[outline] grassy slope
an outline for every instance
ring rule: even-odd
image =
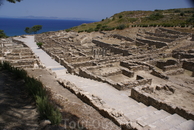
[[[69,31],[71,30],[76,31],[86,31],[90,32],[93,31],[108,30],[112,30],[119,27],[121,29],[122,29],[129,26],[143,26],[143,27],[160,25],[165,27],[180,26],[184,27],[185,25],[189,26],[190,25],[194,26],[194,8],[184,8],[180,9],[173,9],[165,10],[145,11],[125,11],[114,15],[109,18],[103,19],[102,21],[93,23],[85,24],[68,29],[66,30]]]

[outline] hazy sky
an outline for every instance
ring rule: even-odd
[[[54,17],[63,18],[77,18],[95,20],[100,20],[104,18],[109,17],[115,14],[123,11],[140,10],[149,10],[162,9],[183,8],[187,8],[192,7],[188,0],[22,0],[24,1],[14,4],[5,1],[3,5],[1,6],[0,7],[0,17],[13,17],[34,16]]]

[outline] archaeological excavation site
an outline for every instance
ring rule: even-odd
[[[24,69],[31,73],[37,73],[36,78],[44,78],[44,75],[38,72],[44,70],[50,74],[59,85],[68,90],[85,103],[97,111],[104,118],[108,119],[115,124],[115,129],[130,130],[194,130],[194,34],[175,30],[174,28],[150,27],[145,28],[141,27],[131,27],[123,30],[103,31],[89,33],[85,32],[78,33],[72,31],[68,32],[64,31],[49,32],[33,35],[26,35],[4,39],[0,39],[1,47],[0,56],[1,62],[6,61],[15,67]],[[54,97],[65,103],[66,97],[55,91],[55,87],[55,86],[44,85],[52,89]],[[35,43],[44,43],[40,48]],[[47,83],[51,82],[49,78]],[[87,127],[89,129],[96,129]]]

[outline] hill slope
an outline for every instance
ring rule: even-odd
[[[158,10],[152,11],[126,11],[119,13],[115,14],[109,18],[103,19],[101,20],[103,21],[87,24],[83,24],[79,26],[74,27],[66,30],[66,31],[70,31],[71,30],[80,32],[87,31],[85,32],[100,31],[108,31],[116,29],[120,29],[121,30],[125,28],[130,26],[132,27],[141,26],[139,27],[157,26],[170,27],[177,26],[186,27],[190,26],[194,26],[194,9],[192,8],[182,8],[180,9]]]

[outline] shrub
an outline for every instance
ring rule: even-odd
[[[122,30],[126,28],[126,25],[123,24],[118,26],[117,25],[116,29]]]
[[[124,16],[120,15],[119,18],[120,19]]]
[[[181,11],[180,16],[184,16],[185,15],[183,11],[182,13]]]
[[[53,105],[49,102],[47,97],[45,96],[46,97],[42,97],[36,96],[36,100],[37,108],[40,114],[40,118],[43,119],[48,119],[50,120],[52,124],[59,124],[61,122],[62,118],[61,114],[60,113],[57,109],[55,109]]]
[[[71,29],[67,29],[64,31],[69,32],[71,31]]]
[[[27,76],[27,72],[25,70],[16,68],[11,66],[10,63],[6,62],[2,62],[4,63],[0,63],[0,67],[2,67],[2,69],[5,69],[12,72],[19,78],[20,78],[24,79],[26,88],[30,95],[32,95],[36,102],[37,108],[39,112],[41,120],[42,119],[48,119],[50,120],[52,124],[59,124],[61,122],[62,118],[61,114],[58,109],[54,107],[54,105],[49,102],[46,89],[44,88],[42,83],[39,81],[31,77]]]
[[[90,29],[86,30],[86,32],[90,33],[94,31],[94,29],[92,28],[88,28]]]
[[[138,20],[138,18],[129,18],[129,22],[134,22]]]
[[[8,37],[4,32],[3,30],[0,30],[0,38],[8,38]]]
[[[162,14],[158,13],[154,13],[152,14],[147,18],[150,20],[158,20],[164,17]]]
[[[39,43],[36,43],[39,48],[42,48],[43,43],[41,42],[37,42]]]
[[[178,9],[177,9],[173,11],[175,12],[173,13],[180,13],[182,11]]]
[[[79,30],[78,33],[84,32],[84,30]]]

